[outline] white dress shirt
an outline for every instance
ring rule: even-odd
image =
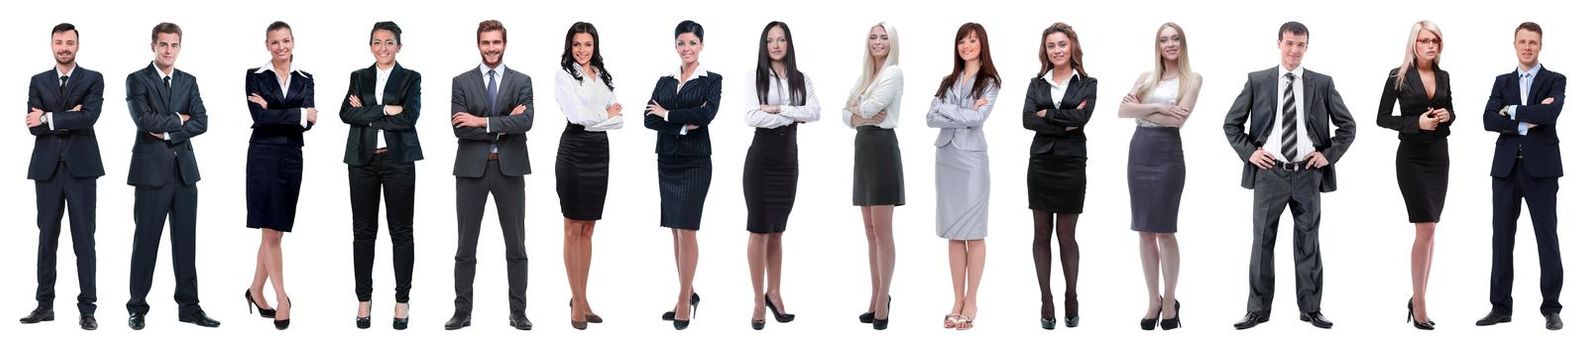
[[[901,68],[896,65],[890,65],[882,68],[875,76],[873,82],[863,90],[855,92],[857,96],[851,95],[849,100],[858,99],[859,103],[860,117],[867,120],[884,110],[887,114],[885,118],[875,125],[884,129],[890,129],[895,128],[898,122],[901,96],[904,89],[904,76]],[[842,119],[844,123],[851,127],[855,127],[849,117],[852,113],[845,113]]]
[[[173,74],[168,74],[161,70],[160,70],[156,64],[155,70],[160,79],[156,82],[163,85],[167,79],[171,79],[171,84],[175,85],[173,76],[175,70],[173,66],[171,69]],[[185,120],[182,120],[180,113],[173,113],[180,125],[185,125]],[[160,134],[164,140],[171,140],[170,136],[168,132]],[[166,87],[170,89],[171,85]]]
[[[1078,70],[1071,70],[1071,74],[1061,81],[1057,81],[1053,78],[1056,73],[1055,68],[1051,73],[1044,76],[1044,80],[1049,83],[1050,87],[1051,101],[1055,109],[1060,108],[1063,100],[1074,77],[1078,76]]]
[[[1528,70],[1521,68],[1517,68],[1516,74],[1520,77],[1519,85],[1520,93],[1520,106],[1527,105],[1532,84],[1540,70],[1541,65],[1537,64]],[[1515,120],[1518,111],[1516,105],[1507,106],[1507,113],[1510,120]],[[1527,135],[1529,127],[1523,122],[1517,124],[1517,133],[1522,136]]]
[[[381,108],[381,113],[384,114],[383,96],[391,74],[395,66],[389,69],[383,69],[376,66],[377,79],[373,95],[375,96],[375,105]],[[386,148],[386,143],[385,136],[383,131],[377,131],[377,142],[376,149]]]
[[[708,71],[700,64],[696,63],[696,66],[691,74],[685,78],[683,77],[682,66],[680,66],[676,72],[671,75],[671,77],[677,80],[676,92],[680,92],[687,82],[708,76]],[[690,130],[686,127],[681,127],[678,135],[687,135]],[[660,115],[663,119],[667,119],[670,111],[668,110]]]
[[[1296,67],[1293,71],[1288,71],[1279,66],[1277,74],[1277,99],[1275,103],[1275,117],[1271,132],[1262,148],[1274,157],[1277,161],[1287,163],[1302,162],[1306,156],[1314,151],[1314,144],[1307,131],[1304,86],[1303,81],[1303,67]],[[1282,151],[1283,125],[1283,90],[1290,84],[1284,75],[1291,73],[1294,75],[1293,86],[1293,94],[1296,108],[1297,156],[1302,159],[1287,159]]]
[[[57,81],[64,77],[69,80],[61,86],[68,85],[70,82],[69,78],[71,74],[75,72],[76,65],[74,63],[71,68],[66,72],[62,72],[56,69],[57,75]],[[41,118],[43,122],[47,124],[49,129],[53,131],[55,128],[53,125],[53,112],[46,112]],[[66,96],[61,96],[62,100],[66,98]]]
[[[752,87],[747,89],[750,108],[744,118],[747,125],[751,127],[768,129],[780,127],[800,122],[813,122],[820,119],[820,106],[814,90],[814,85],[811,78],[807,75],[803,75],[804,96],[805,100],[803,106],[794,106],[788,80],[777,76],[775,72],[771,70],[766,76],[769,82],[765,104],[760,102],[755,81],[752,77],[745,86]],[[761,105],[777,105],[780,111],[776,115],[759,110]],[[757,74],[751,73],[747,76],[753,77]]]
[[[254,74],[260,74],[266,72],[271,72],[277,78],[279,85],[282,99],[285,100],[292,80],[294,75],[303,73],[293,64],[289,63],[287,80],[279,80],[279,75],[274,73],[274,67],[273,63],[268,62],[256,70]],[[299,114],[299,125],[305,128],[308,128],[307,112],[307,108],[298,108]]]
[[[596,132],[620,129],[624,123],[622,116],[609,116],[606,108],[617,102],[613,92],[598,75],[584,76],[581,81],[565,70],[559,70],[557,75],[555,99],[569,123],[583,126],[587,132]],[[572,67],[582,75],[585,71],[583,66],[575,63]]]

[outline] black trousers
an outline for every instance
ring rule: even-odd
[[[36,299],[40,308],[53,309],[56,279],[57,253],[61,228],[60,224],[64,214],[69,213],[73,251],[76,257],[77,274],[80,291],[77,306],[80,314],[91,315],[96,311],[96,253],[95,249],[96,211],[96,178],[77,178],[70,175],[64,162],[59,162],[50,179],[36,181],[37,221],[39,232]]]
[[[1323,272],[1319,241],[1319,226],[1321,214],[1320,186],[1322,179],[1322,171],[1314,169],[1286,170],[1275,168],[1258,171],[1255,179],[1253,221],[1254,226],[1251,256],[1249,264],[1249,293],[1247,301],[1247,311],[1269,313],[1275,290],[1274,261],[1273,257],[1280,217],[1286,208],[1290,211],[1293,222],[1293,252],[1297,302],[1300,312],[1312,312],[1320,310],[1323,287]]]
[[[454,302],[457,313],[471,313],[473,305],[473,285],[477,264],[476,253],[487,196],[494,196],[499,221],[502,228],[507,267],[509,290],[509,312],[515,316],[525,313],[527,276],[527,255],[525,247],[525,184],[523,176],[508,176],[501,174],[497,160],[487,161],[484,175],[478,178],[456,177],[456,206],[458,221],[458,240],[454,271],[456,298]]]
[[[1517,159],[1509,177],[1493,177],[1493,214],[1492,261],[1489,299],[1494,309],[1506,313],[1512,312],[1512,291],[1514,276],[1513,250],[1522,199],[1529,210],[1534,230],[1540,263],[1540,287],[1543,300],[1540,309],[1543,314],[1561,312],[1562,306],[1559,302],[1563,279],[1563,271],[1557,232],[1556,198],[1559,186],[1557,177],[1531,177],[1525,169],[1523,159]]]
[[[386,198],[386,215],[392,243],[393,267],[395,274],[395,302],[408,303],[414,264],[413,227],[414,197],[416,172],[414,163],[391,161],[386,154],[376,154],[367,165],[348,167],[353,228],[353,246],[355,281],[355,292],[359,301],[370,301],[373,287],[372,272],[375,254],[375,245],[382,190]]]
[[[135,229],[129,286],[131,295],[127,305],[129,313],[137,315],[147,314],[149,308],[146,299],[151,287],[161,237],[168,218],[171,232],[171,263],[176,283],[174,297],[182,314],[199,310],[198,286],[196,274],[196,216],[198,192],[196,185],[185,183],[178,167],[173,167],[170,177],[163,186],[135,185],[134,211]]]

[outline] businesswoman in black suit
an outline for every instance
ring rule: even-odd
[[[371,30],[369,48],[376,61],[372,66],[355,71],[350,75],[349,89],[341,103],[340,118],[350,127],[343,161],[348,165],[353,227],[355,290],[359,303],[356,325],[361,329],[370,327],[373,260],[381,197],[385,196],[388,225],[390,231],[396,286],[392,328],[402,330],[408,327],[408,301],[413,269],[413,226],[415,162],[423,158],[419,140],[414,128],[421,106],[421,74],[404,68],[395,60],[402,47],[400,27],[392,22],[378,22]]]
[[[1442,35],[1438,27],[1430,21],[1419,21],[1412,26],[1404,59],[1400,66],[1390,71],[1381,96],[1377,118],[1377,125],[1398,132],[1400,141],[1395,160],[1397,179],[1407,210],[1409,221],[1414,225],[1416,234],[1411,252],[1412,297],[1407,308],[1416,329],[1432,330],[1434,325],[1427,315],[1425,294],[1432,260],[1435,230],[1445,202],[1450,166],[1447,140],[1454,117],[1448,72],[1440,69]],[[1400,106],[1399,115],[1394,115],[1392,108],[1396,102]]]
[[[285,289],[281,243],[283,233],[292,231],[303,172],[303,134],[318,121],[314,100],[314,83],[312,75],[296,69],[293,63],[294,36],[288,23],[276,21],[267,28],[266,46],[272,57],[267,65],[247,71],[246,78],[247,106],[254,123],[247,156],[246,175],[247,227],[261,229],[262,237],[257,255],[255,276],[245,296],[251,306],[259,308],[263,317],[273,317],[276,329],[286,329],[290,322],[291,303]],[[273,285],[278,308],[270,312],[263,296],[263,289],[267,279]]]
[[[747,229],[750,233],[748,248],[748,258],[755,303],[751,326],[755,331],[765,327],[765,310],[769,308],[778,322],[791,322],[795,315],[787,313],[781,295],[783,245],[782,238],[795,200],[799,173],[797,135],[799,124],[818,121],[821,109],[811,81],[798,67],[791,32],[785,23],[772,21],[762,31],[756,69],[752,78],[752,103],[744,118],[746,123],[755,129],[755,137],[746,155],[743,177],[744,192],[747,209]]]
[[[719,107],[722,77],[701,67],[698,59],[703,47],[703,27],[693,21],[687,20],[676,25],[674,46],[681,61],[678,73],[659,78],[645,109],[644,127],[657,131],[656,152],[658,156],[658,172],[661,201],[661,225],[670,228],[673,234],[679,285],[676,304],[673,310],[663,314],[663,319],[672,321],[675,329],[686,329],[700,297],[692,292],[692,283],[698,262],[698,247],[695,235],[700,226],[702,210],[711,179],[711,147],[708,127]]]
[[[1051,243],[1055,221],[1066,288],[1064,321],[1067,327],[1077,327],[1079,321],[1076,288],[1079,259],[1079,250],[1075,236],[1077,217],[1082,212],[1086,182],[1086,139],[1084,128],[1094,111],[1097,81],[1085,72],[1082,62],[1082,51],[1075,31],[1066,23],[1055,23],[1042,32],[1040,75],[1031,79],[1023,109],[1023,127],[1036,132],[1032,141],[1027,176],[1029,206],[1033,213],[1035,226],[1033,251],[1041,297],[1041,324],[1044,329],[1055,329],[1056,320],[1050,283],[1052,258]]]

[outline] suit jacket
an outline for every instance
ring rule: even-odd
[[[943,97],[933,99],[931,107],[926,116],[928,127],[940,128],[938,136],[934,144],[937,148],[950,146],[967,151],[986,151],[987,144],[982,127],[995,105],[1000,87],[987,83],[978,97],[972,97],[974,79],[966,81],[957,81],[945,92]],[[990,101],[987,105],[975,109],[975,103],[980,97]]]
[[[647,128],[658,131],[655,151],[658,155],[707,156],[711,154],[711,145],[708,127],[719,109],[722,87],[722,76],[713,72],[707,72],[705,77],[698,78],[687,81],[681,90],[676,89],[679,77],[666,76],[659,78],[650,98],[668,110],[669,117],[665,119],[653,114],[645,114],[644,124]],[[688,131],[685,136],[679,133],[686,125],[697,125],[697,129]]]
[[[1022,121],[1025,128],[1036,132],[1030,146],[1030,155],[1087,156],[1085,126],[1091,118],[1097,104],[1097,80],[1092,77],[1079,75],[1070,79],[1069,85],[1059,103],[1054,104],[1052,93],[1052,85],[1042,76],[1032,78],[1025,96]],[[1038,111],[1046,111],[1046,117],[1036,117]],[[1087,105],[1082,109],[1076,109],[1082,101]],[[1078,129],[1066,130],[1070,126]]]
[[[54,69],[33,76],[29,85],[28,106],[52,113],[53,130],[48,122],[28,129],[35,137],[35,143],[28,170],[28,179],[47,180],[53,176],[58,163],[64,162],[69,175],[78,178],[96,178],[105,175],[93,126],[102,112],[104,81],[100,73],[77,66],[71,74],[63,96],[59,90],[60,81]],[[77,105],[83,106],[80,111],[70,111]]]
[[[1319,190],[1324,193],[1337,190],[1335,166],[1352,142],[1355,132],[1354,121],[1329,76],[1307,69],[1302,76],[1304,100],[1303,122],[1314,149],[1328,159],[1329,165],[1321,168],[1323,178]],[[1258,168],[1249,162],[1250,156],[1265,143],[1276,122],[1277,109],[1281,101],[1278,90],[1278,67],[1250,73],[1246,83],[1227,114],[1224,126],[1225,136],[1244,164],[1241,186],[1248,189],[1254,189],[1254,178]],[[1336,134],[1329,126],[1337,126]]]
[[[1456,118],[1453,107],[1448,72],[1434,68],[1435,84],[1434,96],[1429,99],[1426,95],[1426,88],[1414,66],[1407,72],[1408,76],[1404,81],[1404,86],[1398,86],[1397,68],[1391,70],[1384,87],[1378,110],[1377,123],[1381,127],[1398,131],[1400,140],[1406,142],[1422,142],[1445,141],[1450,132],[1451,125]],[[1438,124],[1434,130],[1421,130],[1419,126],[1420,115],[1430,110],[1439,108],[1448,109],[1450,121]],[[1394,115],[1392,108],[1396,101],[1400,108],[1400,115]]]
[[[182,181],[188,185],[193,185],[201,179],[190,139],[207,132],[207,115],[195,77],[181,70],[173,69],[171,76],[171,86],[167,88],[155,66],[151,64],[145,68],[128,75],[126,82],[128,110],[136,126],[136,132],[128,178],[128,185],[164,186],[178,168]],[[180,118],[181,113],[188,115],[192,118],[184,123]],[[149,133],[169,135],[169,139],[151,135]]]
[[[459,75],[452,80],[451,96],[451,114],[465,112],[488,120],[488,127],[453,127],[454,134],[458,139],[458,147],[453,170],[453,176],[475,178],[482,177],[485,172],[488,154],[492,145],[497,146],[499,170],[503,176],[519,176],[531,173],[526,142],[526,132],[532,128],[534,119],[532,84],[529,76],[506,67],[498,83],[497,106],[490,107],[483,75],[477,67]],[[518,105],[526,106],[524,114],[508,115]]]
[[[1511,105],[1520,105],[1520,80],[1516,71],[1497,76],[1483,115],[1485,130],[1499,133],[1496,143],[1490,176],[1497,177],[1507,177],[1512,171],[1516,158],[1523,154],[1527,173],[1534,177],[1558,177],[1563,175],[1561,157],[1555,125],[1565,102],[1566,76],[1543,68],[1539,70],[1531,85],[1527,103],[1518,107],[1513,120],[1499,114],[1499,110]],[[1517,134],[1520,121],[1535,124],[1524,136]],[[1541,104],[1547,98],[1554,98],[1551,104]]]
[[[384,137],[389,159],[399,162],[413,162],[424,158],[418,136],[414,128],[416,121],[420,114],[421,100],[421,74],[395,64],[383,91],[377,91],[377,69],[375,65],[351,73],[348,92],[341,98],[340,119],[350,126],[344,156],[344,163],[355,166],[366,165],[373,158],[377,143],[376,136]],[[383,109],[386,105],[404,107],[400,115],[386,116]],[[353,107],[347,97],[358,96],[363,107]],[[383,105],[376,103],[376,93],[383,95]]]
[[[303,147],[303,132],[312,128],[313,124],[304,122],[306,108],[314,108],[315,85],[312,75],[301,71],[293,71],[287,91],[281,91],[277,73],[268,70],[250,69],[245,76],[245,93],[250,96],[256,94],[265,99],[268,109],[250,101],[245,101],[253,121],[250,144],[269,144],[294,146]]]

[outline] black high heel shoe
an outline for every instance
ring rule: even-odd
[[[264,318],[274,318],[276,310],[272,309],[267,309],[260,306],[251,295],[251,290],[245,290],[245,299],[249,306],[249,311],[251,315],[256,308],[260,316]]]
[[[775,320],[780,323],[787,323],[793,321],[795,318],[795,314],[785,314],[780,311],[779,307],[772,302],[768,295],[764,295],[765,302],[767,306],[772,313]]]
[[[1065,315],[1064,319],[1066,328],[1074,328],[1079,325],[1078,304],[1077,299],[1065,299]]]
[[[1160,305],[1157,314],[1156,312],[1157,317],[1141,319],[1140,324],[1141,329],[1149,331],[1155,329],[1160,318],[1160,314],[1162,313],[1161,307]],[[1159,296],[1159,303],[1161,302],[1161,298]]]
[[[1418,321],[1414,321],[1413,299],[1407,303],[1407,310],[1408,308],[1407,321],[1405,322],[1413,322],[1414,327],[1421,330],[1435,330],[1435,323],[1432,323],[1430,319],[1425,323]]]
[[[1181,303],[1175,299],[1174,307],[1175,309],[1175,318],[1166,318],[1161,320],[1161,329],[1165,331],[1183,327],[1180,321],[1181,313]]]
[[[591,314],[585,314],[586,322],[592,324],[596,324],[603,323],[603,319],[599,315]],[[569,301],[569,306],[572,307],[573,305],[573,301],[571,298]],[[584,328],[578,328],[581,330]]]
[[[672,321],[673,325],[676,330],[683,330],[687,329],[690,323],[692,318],[697,316],[697,312],[698,299],[691,297],[689,307],[690,311],[691,319],[681,320],[674,318]]]
[[[875,312],[873,310],[862,314],[859,317],[859,322],[867,324],[872,324],[875,320],[874,316]],[[888,305],[890,309],[890,303],[892,299],[889,294],[888,299]]]
[[[397,303],[405,306],[409,314],[409,317],[405,317],[399,318],[393,317],[393,321],[392,325],[394,330],[404,330],[408,329],[411,311],[409,306],[406,305],[409,303]]]
[[[675,311],[667,311],[662,314],[661,318],[664,320],[669,321],[675,320]],[[696,306],[700,300],[700,296],[696,293],[692,293],[689,302],[689,306]],[[596,323],[601,323],[599,322],[593,322]],[[585,317],[588,318],[588,316]]]
[[[290,324],[290,318],[287,319],[277,320],[273,320],[274,325],[277,330],[287,330]],[[288,297],[286,300],[285,305],[288,305],[288,307],[294,306]]]
[[[751,320],[751,325],[752,329],[757,330],[761,330],[765,328],[766,322],[765,320]]]

